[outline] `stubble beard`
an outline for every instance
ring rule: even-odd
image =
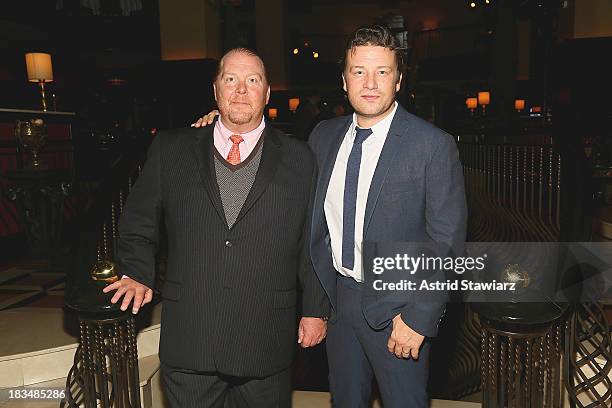
[[[232,124],[239,125],[243,125],[248,123],[252,120],[254,116],[254,112],[251,106],[246,110],[243,106],[242,109],[236,107],[232,107],[232,103],[227,103],[224,109],[220,109],[222,115],[228,119]]]
[[[248,123],[252,121],[253,117],[253,113],[251,112],[234,112],[230,111],[228,117],[229,121],[237,125],[243,125]]]
[[[374,118],[383,115],[388,112],[393,105],[394,100],[391,100],[390,103],[384,104],[386,105],[369,106],[366,104],[362,105],[367,109],[362,109],[362,107],[357,104],[354,104],[353,107],[357,115],[364,117],[370,118]]]

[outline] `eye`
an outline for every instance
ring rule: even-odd
[[[379,70],[378,73],[379,75],[384,76],[388,74],[388,71],[386,70]]]
[[[225,78],[225,83],[233,83],[235,80],[235,78],[230,76],[226,77]]]
[[[363,70],[359,69],[358,69],[354,71],[354,75],[358,76],[362,76],[364,72]]]
[[[252,77],[248,79],[248,82],[251,84],[257,84],[259,83],[259,79],[255,77]]]

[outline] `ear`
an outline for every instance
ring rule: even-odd
[[[346,93],[347,91],[347,87],[345,78],[344,73],[342,73],[343,89]]]
[[[397,82],[396,85],[396,92],[400,92],[399,91],[401,87],[401,82],[403,77],[401,72],[400,74],[399,72],[399,77]]]
[[[266,100],[265,104],[267,105],[269,101],[270,95],[270,86],[268,86],[267,89],[266,96]]]
[[[213,83],[213,90],[215,101],[217,101],[217,96],[216,85],[217,84]]]

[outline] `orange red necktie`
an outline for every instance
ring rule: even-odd
[[[235,165],[239,164],[241,161],[239,145],[243,140],[242,136],[238,135],[231,135],[230,138],[233,144],[226,159],[229,164]]]

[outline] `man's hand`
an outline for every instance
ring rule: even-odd
[[[397,358],[408,358],[412,357],[414,360],[418,359],[419,351],[425,337],[415,331],[403,322],[399,313],[398,315],[393,318],[393,329],[388,342],[388,351],[395,354]]]
[[[213,123],[215,118],[219,113],[219,111],[217,110],[212,110],[212,111],[198,119],[195,123],[191,124],[191,127],[195,127],[197,128],[207,126]]]
[[[153,290],[142,284],[128,277],[123,278],[107,286],[103,290],[104,294],[116,289],[116,292],[110,301],[113,304],[117,303],[123,295],[123,301],[120,308],[123,312],[126,310],[133,299],[132,312],[133,314],[137,314],[141,306],[142,306],[152,301],[153,295]]]
[[[298,343],[304,348],[312,347],[322,342],[326,335],[327,326],[327,322],[320,318],[310,317],[302,317],[300,320],[298,332]]]

